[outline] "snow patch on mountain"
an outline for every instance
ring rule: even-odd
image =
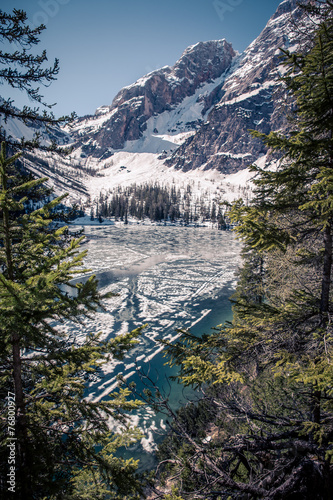
[[[222,175],[215,170],[205,171],[204,166],[197,170],[185,173],[180,170],[166,167],[162,160],[152,153],[134,153],[121,151],[115,154],[98,167],[98,176],[89,178],[86,187],[89,192],[91,200],[98,199],[101,193],[105,194],[119,187],[127,187],[132,185],[157,184],[161,186],[185,189],[187,185],[191,185],[194,196],[200,196],[202,192],[207,192],[209,197],[214,198],[218,201],[226,200],[231,201],[243,195],[245,189],[250,194],[252,188],[251,181],[253,174],[247,169],[232,175]]]
[[[22,121],[16,118],[8,118],[5,124],[6,135],[14,138],[19,140],[23,138],[27,140],[32,140],[35,134],[35,130],[22,122]]]
[[[205,98],[218,86],[223,84],[227,74],[224,74],[215,80],[200,86],[192,96],[185,97],[182,102],[171,110],[151,117],[146,123],[146,128],[141,138],[135,141],[126,141],[123,151],[131,152],[150,153],[159,153],[172,151],[175,149],[187,139],[195,134],[196,129],[205,121],[209,112],[210,108],[204,114],[203,111],[206,103]]]
[[[251,86],[257,85],[257,88],[249,92],[247,92],[236,97],[228,101],[224,101],[220,103],[216,106],[216,110],[217,109],[221,107],[235,104],[246,100],[259,94],[264,90],[277,86],[277,84],[276,80],[272,80],[270,81],[264,82],[262,85],[258,84],[252,84]]]
[[[95,115],[77,119],[73,124],[69,124],[64,127],[64,129],[68,134],[77,133],[79,137],[88,133],[92,133],[96,132],[101,129],[106,122],[117,112],[116,108],[110,111],[110,107],[104,106],[97,109]]]

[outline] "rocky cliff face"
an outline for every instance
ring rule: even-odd
[[[224,40],[201,42],[186,49],[182,56],[173,67],[167,66],[159,70],[153,71],[130,86],[123,88],[116,96],[111,106],[105,106],[97,111],[94,117],[90,117],[79,120],[74,128],[73,137],[82,144],[85,153],[98,157],[111,150],[123,148],[126,141],[134,141],[139,139],[147,127],[147,121],[152,117],[177,107],[185,98],[193,95],[202,84],[212,81],[219,77],[229,69],[233,59],[236,55],[231,45]]]
[[[297,46],[297,40],[293,37],[290,23],[291,19],[296,20],[299,13],[294,0],[287,0],[281,4],[260,35],[235,62],[229,76],[218,91],[219,102],[213,106],[206,121],[195,135],[185,141],[172,155],[166,162],[170,166],[187,171],[204,166],[206,170],[215,169],[225,173],[234,173],[248,166],[266,152],[262,142],[250,136],[249,130],[254,129],[264,133],[285,129],[287,125],[287,113],[282,104],[284,88],[280,80],[282,70],[280,65],[281,48],[287,48],[291,50]]]

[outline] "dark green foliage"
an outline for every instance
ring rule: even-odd
[[[262,276],[262,258],[253,251],[244,255],[244,265],[234,297],[234,318],[232,326],[217,329],[213,334],[198,339],[185,332],[182,340],[167,348],[172,361],[180,365],[182,382],[201,386],[204,394],[197,411],[205,406],[207,416],[192,418],[192,414],[174,418],[170,435],[161,449],[164,466],[168,466],[167,477],[173,477],[184,498],[225,498],[246,499],[250,498],[289,499],[330,499],[333,482],[331,459],[332,453],[333,426],[330,353],[332,348],[330,328],[326,330],[326,341],[322,340],[311,293],[320,287],[320,277],[312,263],[295,264],[297,250],[288,250],[285,255],[277,251],[266,257]],[[294,288],[301,283],[306,283],[308,295]]]
[[[0,384],[1,404],[0,490],[4,499],[8,494],[8,444],[15,443],[15,498],[23,499],[60,498],[108,498],[121,499],[138,497],[139,484],[135,476],[136,462],[115,457],[117,449],[138,439],[139,431],[126,427],[126,413],[139,406],[140,402],[129,398],[130,392],[126,389],[120,389],[110,394],[106,401],[95,402],[84,397],[88,377],[99,372],[101,365],[113,357],[119,358],[136,343],[141,328],[111,340],[104,340],[101,333],[93,336],[88,330],[86,339],[80,342],[68,338],[65,327],[82,321],[103,307],[103,297],[99,294],[95,277],[89,277],[85,282],[72,285],[71,281],[78,272],[83,273],[82,263],[85,253],[80,251],[81,239],[64,238],[66,227],[56,228],[49,214],[63,198],[57,199],[30,213],[25,213],[24,208],[27,198],[20,196],[36,189],[44,180],[30,180],[24,183],[8,173],[19,154],[7,159],[3,142],[0,159],[0,266]],[[110,433],[109,422],[110,417],[124,424],[124,431],[119,434]],[[10,404],[16,416],[9,429],[7,420]],[[73,292],[66,294],[64,287]]]
[[[47,61],[47,55],[45,50],[36,56],[32,49],[41,42],[39,37],[45,28],[44,24],[34,28],[29,27],[26,12],[14,8],[12,13],[8,14],[0,10],[0,39],[2,43],[0,54],[0,83],[6,82],[13,88],[27,93],[31,101],[48,108],[53,107],[43,101],[43,97],[40,93],[39,85],[47,86],[56,79],[59,71],[59,61],[56,59],[51,67],[45,67],[44,63]],[[73,119],[74,115],[67,117],[55,118],[53,113],[26,106],[21,111],[16,108],[12,99],[0,100],[0,114],[6,123],[8,118],[18,118],[37,128],[43,125],[48,126],[66,122]],[[34,139],[30,141],[22,140],[19,147],[40,147],[40,134],[36,132]],[[4,129],[0,128],[0,134],[1,140],[5,140],[17,149],[18,145],[11,137],[5,137]],[[51,149],[56,148],[53,143]]]

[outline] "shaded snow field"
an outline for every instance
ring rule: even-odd
[[[113,226],[85,227],[86,241],[82,247],[89,250],[84,264],[99,278],[101,292],[116,292],[118,296],[104,301],[105,311],[96,312],[93,319],[86,319],[83,325],[64,324],[63,328],[80,343],[89,332],[103,332],[103,338],[110,338],[148,323],[137,346],[126,355],[123,363],[115,360],[102,366],[101,378],[89,381],[89,398],[96,401],[107,398],[109,393],[117,387],[117,374],[121,373],[128,381],[135,381],[139,388],[143,388],[137,369],[149,374],[161,388],[166,377],[176,371],[164,366],[165,362],[157,338],[172,339],[178,338],[177,328],[195,328],[198,333],[209,332],[210,328],[230,318],[230,306],[228,298],[232,293],[235,283],[235,271],[239,264],[240,245],[233,233],[209,228],[154,226]],[[153,412],[145,407],[132,416],[132,423],[138,425],[146,435],[140,443],[148,453],[156,448],[155,436],[165,431],[165,422],[163,416],[155,416]],[[182,400],[180,385],[173,383],[170,394],[170,400],[175,409]]]

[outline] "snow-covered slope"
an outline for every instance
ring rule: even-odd
[[[0,129],[4,131],[7,140],[20,141],[24,138],[27,141],[33,141],[38,134],[39,140],[42,146],[49,146],[54,141],[60,145],[64,145],[72,141],[71,136],[64,130],[57,126],[46,126],[42,124],[37,124],[31,120],[24,121],[16,117],[4,117],[1,111],[0,116]],[[3,109],[4,98],[0,97],[0,108]],[[12,108],[19,113],[20,111],[16,108]]]
[[[172,68],[168,66],[152,72],[121,90],[110,105],[102,106],[96,110],[95,115],[80,118],[71,126],[59,131],[63,145],[69,143],[74,150],[66,159],[55,154],[37,153],[33,170],[44,176],[48,173],[57,192],[69,191],[76,200],[98,197],[99,193],[111,191],[118,186],[127,186],[131,184],[156,183],[167,185],[193,183],[200,189],[208,190],[215,195],[217,186],[225,199],[239,196],[249,177],[247,167],[256,161],[265,166],[270,160],[262,143],[249,134],[249,129],[256,129],[267,134],[271,130],[281,130],[287,126],[285,109],[281,107],[284,89],[279,80],[281,72],[279,65],[280,46],[294,50],[297,45],[289,23],[292,15],[296,20],[299,15],[295,0],[285,0],[280,5],[261,34],[242,54],[236,54],[231,45],[223,39],[209,42],[200,42],[186,49]],[[25,131],[17,124],[10,124],[11,133],[19,138]]]

